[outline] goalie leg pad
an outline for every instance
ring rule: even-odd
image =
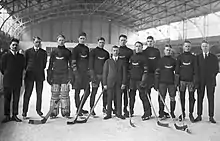
[[[69,90],[70,92],[69,85],[67,84],[61,84],[61,93],[60,91],[61,95],[61,113],[63,117],[70,116],[70,103]]]
[[[58,84],[53,84],[51,88],[51,92],[52,94],[50,103],[50,107],[53,107],[55,105],[55,101],[59,100],[60,98],[60,85]],[[52,113],[51,112],[51,117],[56,117],[59,113],[59,105],[56,105]]]

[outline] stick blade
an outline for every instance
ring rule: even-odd
[[[67,121],[67,125],[72,125],[76,123],[75,121]]]
[[[77,120],[74,122],[79,123],[86,123],[87,121],[87,119],[83,119],[85,120]]]
[[[38,125],[41,124],[45,124],[41,121],[43,120],[29,120],[29,122],[27,123],[32,124]]]
[[[132,127],[136,127],[134,123],[130,120],[130,124]]]
[[[179,126],[176,124],[174,124],[175,128],[178,130],[186,131],[185,130],[189,127],[187,125]]]
[[[169,124],[167,123],[163,123],[159,121],[157,121],[157,124],[160,126],[165,127],[169,127]]]

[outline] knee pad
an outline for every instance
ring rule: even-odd
[[[56,101],[60,99],[60,85],[58,84],[53,84],[51,88],[51,92],[52,94],[50,104],[51,109],[55,104],[55,100]],[[50,115],[54,116],[57,116],[59,113],[59,104],[57,104],[54,108],[52,114]]]
[[[69,85],[65,84],[61,84],[61,92],[60,90],[61,96],[61,112],[62,116],[70,116],[70,104],[69,89]]]

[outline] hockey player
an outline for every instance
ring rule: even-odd
[[[132,117],[134,113],[134,105],[135,101],[136,91],[138,88],[140,98],[142,101],[144,111],[144,115],[141,117],[143,120],[147,120],[145,119],[148,118],[146,112],[150,106],[150,105],[147,99],[147,94],[146,96],[145,91],[147,76],[147,64],[146,59],[142,52],[143,50],[143,45],[141,42],[137,41],[135,44],[135,54],[131,56],[129,63],[130,81],[129,86],[130,90],[129,94],[130,100],[129,98],[130,108],[129,106],[131,115]]]
[[[165,99],[167,91],[168,90],[170,98],[170,113],[173,119],[175,116],[174,112],[176,103],[175,99],[176,93],[176,89],[174,83],[175,77],[174,73],[176,65],[176,61],[175,59],[171,57],[172,49],[171,45],[166,45],[164,49],[164,54],[165,56],[160,59],[159,59],[157,68],[155,72],[155,89],[158,90],[164,101],[165,101]],[[161,119],[167,118],[167,113],[164,112],[164,105],[162,101],[160,96],[158,97],[159,107],[159,118],[163,118]]]
[[[95,98],[100,82],[101,82],[103,89],[102,75],[103,71],[103,67],[106,60],[109,59],[109,54],[104,48],[105,43],[105,39],[102,37],[101,36],[98,40],[98,45],[95,49],[91,50],[89,57],[89,65],[90,73],[92,84],[92,92],[90,98],[90,108],[92,108],[94,106]],[[103,96],[103,113],[106,113],[107,99],[107,95],[106,91],[104,91]],[[92,115],[96,115],[94,111],[93,110]]]
[[[191,42],[187,40],[185,40],[183,46],[183,53],[179,55],[177,59],[177,63],[175,71],[176,75],[176,85],[179,86],[180,90],[180,95],[182,111],[183,115],[181,115],[179,116],[179,120],[182,120],[182,117],[185,118],[185,96],[186,88],[188,88],[189,94],[189,117],[191,122],[195,122],[194,121],[193,113],[195,100],[194,95],[195,90],[198,86],[197,69],[196,57],[190,52],[191,50]]]
[[[59,35],[57,38],[58,47],[54,50],[51,53],[49,62],[49,66],[47,72],[47,80],[50,85],[51,83],[51,90],[52,94],[50,106],[53,107],[53,106],[57,100],[61,99],[61,113],[63,117],[67,117],[67,119],[70,115],[70,106],[69,87],[69,83],[71,80],[71,64],[70,66],[71,60],[71,54],[70,50],[67,49],[64,44],[65,43],[65,39],[64,35]],[[51,118],[55,118],[59,113],[59,105],[57,105],[50,116]]]
[[[128,70],[129,62],[130,57],[134,54],[133,53],[132,49],[131,49],[126,46],[127,40],[127,36],[123,34],[119,36],[119,46],[120,44],[119,51],[119,59],[123,60],[125,64],[126,68],[127,72]],[[128,99],[127,95],[128,89],[129,79],[129,75],[128,75],[126,87],[123,91],[124,97],[124,109],[123,107],[124,115],[125,117],[129,117],[129,114],[127,109],[128,103]],[[126,73],[129,74],[128,72]],[[116,106],[117,108],[117,105]]]
[[[151,88],[155,87],[154,86],[155,81],[154,77],[155,79],[155,72],[157,65],[158,61],[160,58],[160,53],[159,49],[155,48],[154,45],[154,38],[152,36],[148,36],[147,39],[147,47],[143,52],[147,60],[148,64],[148,73],[147,88],[147,92],[149,95],[149,97],[151,92]],[[146,114],[150,118],[152,114],[151,109],[150,107]]]
[[[82,116],[82,114],[88,114],[88,112],[87,110],[83,110],[83,106],[85,103],[90,93],[89,76],[89,48],[85,45],[86,37],[86,33],[82,32],[83,33],[80,33],[78,38],[79,44],[73,49],[72,54],[72,63],[73,73],[75,77],[75,82],[73,86],[73,87],[75,90],[75,104],[78,112],[79,109],[79,115]],[[84,99],[81,99],[80,101],[80,93],[81,89],[83,89],[85,94]],[[82,108],[80,109],[79,108],[81,101],[82,103]]]

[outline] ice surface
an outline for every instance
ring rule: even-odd
[[[141,102],[138,93],[136,97],[135,110],[135,116],[131,119],[137,127],[133,129],[129,124],[129,119],[121,120],[115,117],[107,121],[103,120],[102,107],[102,98],[95,109],[95,111],[100,118],[90,118],[86,123],[82,124],[66,125],[66,122],[71,120],[63,118],[60,114],[57,119],[49,119],[47,123],[43,125],[32,125],[28,124],[28,120],[25,120],[21,123],[11,122],[4,124],[0,124],[0,141],[140,141],[138,140],[147,141],[219,141],[220,139],[220,94],[220,75],[218,75],[217,80],[217,85],[215,95],[215,118],[218,123],[214,125],[208,122],[207,101],[207,96],[204,100],[203,120],[198,123],[190,123],[187,114],[185,124],[187,124],[192,132],[192,134],[187,134],[186,132],[180,131],[175,130],[171,120],[165,120],[164,122],[170,122],[170,128],[160,127],[156,124],[156,120],[153,118],[147,121],[142,121],[140,117],[143,113],[142,103]],[[50,91],[50,87],[45,81],[44,86],[43,95],[42,110],[45,115],[49,108],[49,103],[51,95]],[[35,110],[36,98],[36,94],[34,89],[30,102],[28,116],[33,119],[40,119]],[[74,100],[74,92],[72,89],[70,93],[71,103],[71,116],[75,117],[76,110]],[[152,101],[158,114],[158,108],[157,95],[156,91],[152,91]],[[0,100],[0,120],[4,119],[3,118],[3,96]],[[21,119],[23,99],[23,94],[21,97],[19,107],[19,116]],[[177,98],[177,106],[175,112],[176,116],[180,115],[180,105]],[[89,110],[89,98],[83,108]],[[188,95],[186,98],[186,111],[188,114]],[[101,90],[100,88],[96,97],[100,94]],[[168,104],[169,98],[167,95],[166,101]],[[196,105],[194,115],[196,117]]]

